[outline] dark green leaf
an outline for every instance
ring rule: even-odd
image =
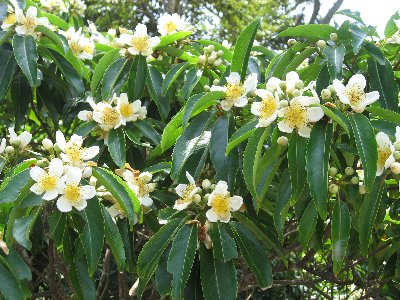
[[[21,300],[25,299],[25,298],[21,289],[19,282],[12,272],[0,263],[0,295],[6,299],[4,300]]]
[[[306,25],[301,25],[294,27],[289,28],[285,30],[278,34],[278,37],[303,37],[308,39],[312,41],[316,41],[320,39],[327,40],[329,39],[331,33],[337,32],[335,28],[331,26],[323,24],[308,24]]]
[[[347,246],[350,237],[351,221],[351,216],[346,203],[339,200],[335,204],[332,216],[331,238],[332,240],[332,259],[334,263],[334,271],[336,275],[340,270],[343,259],[346,254]]]
[[[135,100],[140,99],[143,92],[146,81],[147,75],[147,65],[146,58],[141,55],[137,55],[133,63],[129,74],[128,85],[128,95],[129,99]]]
[[[119,51],[121,50],[117,48],[109,51],[100,59],[95,68],[93,72],[93,74],[90,85],[92,94],[94,94],[96,90],[98,85],[102,79],[108,66],[109,66],[116,60],[120,57]]]
[[[337,79],[341,79],[342,77],[342,67],[344,59],[345,52],[345,48],[343,44],[341,44],[341,45],[335,48],[331,47],[326,47],[323,52],[326,56],[328,60],[328,69],[332,80],[336,78]]]
[[[15,129],[18,129],[26,120],[27,113],[29,105],[33,98],[31,87],[30,87],[28,82],[23,74],[15,76],[11,86],[11,98],[12,100],[15,119]]]
[[[166,73],[161,89],[161,96],[165,96],[172,85],[179,75],[190,66],[187,62],[186,62],[175,65]]]
[[[357,55],[360,49],[365,37],[367,36],[367,33],[361,29],[357,26],[353,24],[353,25],[350,26],[351,36],[352,34],[352,39],[353,53]]]
[[[29,216],[24,217],[20,219],[15,220],[15,222],[12,229],[13,231],[13,236],[18,243],[24,247],[29,250],[31,250],[32,244],[30,240],[29,241],[29,236],[32,228],[35,222],[41,211],[41,207],[35,207],[31,212]]]
[[[288,152],[288,161],[290,173],[291,187],[292,194],[291,197],[291,202],[294,203],[299,199],[304,188],[306,181],[306,159],[307,139],[300,137],[295,131],[289,141]]]
[[[256,127],[257,121],[252,121],[243,126],[234,133],[232,135],[229,139],[228,146],[227,144],[226,151],[226,155],[228,155],[232,149],[233,149],[252,135],[256,129]]]
[[[317,221],[318,215],[313,201],[310,201],[307,207],[304,211],[299,223],[299,240],[304,249],[307,249],[310,240],[314,232]]]
[[[238,257],[237,249],[236,248],[236,244],[234,240],[226,231],[223,227],[221,223],[218,222],[213,225],[210,236],[212,241],[212,247],[213,253],[213,257],[223,262],[226,262],[230,260]]]
[[[161,140],[161,138],[159,134],[149,123],[144,120],[139,120],[135,122],[134,123],[138,129],[142,132],[142,134],[148,138],[156,145],[160,144]]]
[[[3,100],[7,93],[9,87],[11,83],[13,76],[14,75],[17,63],[14,56],[13,52],[5,49],[6,48],[0,48],[0,61],[2,62],[0,66],[0,101]]]
[[[29,169],[25,169],[11,177],[7,182],[3,182],[0,191],[0,204],[12,202],[16,200],[23,190],[27,188],[29,189],[33,182],[31,179],[29,172]]]
[[[24,73],[32,87],[38,87],[38,70],[37,59],[38,59],[35,40],[32,36],[26,35],[24,36],[15,34],[13,38],[13,45],[14,53],[16,60],[22,71]]]
[[[130,69],[130,65],[125,57],[120,57],[110,64],[106,70],[103,77],[102,84],[101,94],[103,99],[110,99],[114,93],[118,92],[119,90],[126,81]]]
[[[163,82],[162,75],[158,69],[154,66],[149,65],[148,68],[147,85],[151,97],[155,102],[157,106],[159,112],[162,119],[165,120],[170,110],[168,95],[163,97],[161,94],[161,89]]]
[[[126,160],[126,145],[125,136],[123,131],[122,128],[117,128],[119,129],[114,129],[109,132],[108,139],[108,149],[111,156],[116,165],[122,168],[124,167]]]
[[[400,114],[391,110],[390,110],[376,106],[371,106],[366,109],[366,110],[381,118],[381,119],[389,121],[397,124],[400,125]]]

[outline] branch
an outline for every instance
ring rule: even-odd
[[[334,4],[329,10],[324,18],[323,18],[321,23],[326,24],[328,24],[332,18],[333,16],[340,7],[342,5],[343,1],[344,0],[337,0]]]
[[[320,0],[314,0],[314,6],[312,15],[310,19],[309,24],[311,24],[315,23],[316,20],[319,12],[320,10],[321,5]]]

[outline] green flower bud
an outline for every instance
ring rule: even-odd
[[[345,174],[348,176],[350,176],[354,174],[354,169],[351,167],[347,167],[345,170]]]
[[[304,86],[304,82],[301,80],[297,81],[295,84],[295,88],[298,89],[302,89]]]
[[[336,33],[332,33],[331,35],[330,33],[330,39],[335,42],[338,40],[338,35]]]
[[[330,184],[328,188],[330,193],[334,194],[338,193],[339,189],[338,185],[337,185],[333,183],[331,184]]]
[[[289,104],[287,100],[281,100],[279,103],[279,107],[282,108],[287,107]]]
[[[319,49],[324,49],[326,46],[326,42],[323,40],[319,40],[317,43],[317,47],[321,48]]]
[[[294,39],[289,39],[287,43],[289,47],[293,46],[298,42]]]
[[[333,177],[337,174],[338,171],[337,168],[333,167],[330,167],[328,171],[329,175]]]
[[[284,136],[280,136],[277,140],[277,143],[281,146],[286,147],[288,144],[288,138]]]
[[[396,151],[400,151],[400,142],[396,142],[393,144]]]
[[[331,91],[328,89],[323,89],[321,92],[321,96],[322,100],[326,101],[331,99]]]
[[[355,185],[359,183],[359,178],[356,176],[355,176],[351,178],[351,183]]]

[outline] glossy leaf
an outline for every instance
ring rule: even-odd
[[[103,77],[102,84],[101,94],[103,99],[110,99],[114,93],[115,93],[122,87],[121,85],[125,83],[127,79],[127,75],[129,74],[130,66],[126,58],[120,57],[110,64],[106,70]]]
[[[256,127],[257,121],[252,121],[243,126],[235,132],[232,135],[229,139],[229,141],[226,147],[226,155],[228,155],[234,148],[247,139],[253,134],[256,129]]]
[[[333,211],[332,218],[331,236],[332,242],[332,259],[334,263],[334,271],[336,275],[340,270],[341,265],[346,254],[347,247],[350,236],[351,222],[351,218],[349,210],[345,202],[338,200],[335,204]]]
[[[27,36],[18,35],[16,34],[13,38],[12,44],[13,44],[14,53],[16,60],[22,71],[25,75],[27,77],[28,81],[32,87],[38,87],[38,67],[37,62],[38,58],[35,39],[31,36],[27,35]]]
[[[155,102],[157,106],[159,112],[162,119],[166,119],[170,110],[168,95],[163,97],[161,93],[161,89],[163,82],[162,73],[154,66],[149,65],[148,68],[147,85],[151,97]]]
[[[32,228],[37,218],[41,212],[41,207],[35,207],[31,212],[29,216],[26,216],[20,219],[15,220],[15,222],[12,229],[13,231],[13,236],[18,243],[24,247],[29,250],[31,250],[32,246],[32,244],[29,238]]]
[[[16,200],[23,190],[27,188],[29,189],[33,182],[31,178],[29,173],[29,169],[26,169],[14,175],[7,181],[2,184],[0,191],[0,204],[12,202]]]
[[[299,224],[299,240],[303,248],[307,249],[308,245],[313,234],[316,226],[318,215],[313,201],[310,201],[307,207],[304,211]]]
[[[13,76],[14,75],[17,63],[14,56],[13,52],[5,49],[6,48],[0,48],[0,61],[2,62],[0,66],[0,101],[3,100],[7,93],[9,87],[11,83]]]
[[[3,265],[0,262],[0,293],[5,299],[6,300],[21,300],[25,299],[25,298],[18,280],[17,279],[13,273]]]
[[[164,97],[174,82],[179,76],[189,65],[188,63],[184,62],[185,63],[181,63],[174,66],[168,71],[163,82],[161,89],[161,95]]]
[[[289,141],[288,152],[288,161],[290,173],[291,186],[292,194],[291,198],[291,202],[294,203],[299,199],[304,188],[306,181],[306,157],[307,143],[307,139],[300,137],[295,131]]]
[[[121,127],[117,129],[114,129],[109,132],[108,137],[108,144],[107,142],[109,152],[112,158],[116,165],[122,168],[124,167],[126,160],[126,146],[125,135]]]
[[[91,90],[92,94],[94,94],[97,88],[97,87],[102,79],[105,72],[108,66],[109,66],[116,60],[120,57],[119,51],[121,51],[118,49],[113,49],[108,52],[100,59],[95,68],[93,72],[93,74],[90,85]]]
[[[141,55],[136,56],[131,68],[129,75],[128,84],[128,97],[133,101],[141,98],[142,93],[143,93],[146,81],[147,75],[147,65],[146,58]]]
[[[278,37],[303,37],[313,41],[320,40],[318,39],[328,40],[330,36],[330,34],[336,32],[335,28],[331,26],[323,24],[324,25],[318,24],[309,24],[305,25],[301,25],[294,27],[289,28],[283,31],[278,34]]]
[[[326,56],[328,60],[328,69],[330,74],[331,80],[335,79],[341,79],[342,77],[342,67],[344,59],[345,52],[345,48],[343,44],[341,44],[341,45],[335,48],[331,47],[326,47],[323,52]]]
[[[210,235],[212,242],[212,246],[213,254],[214,258],[219,260],[223,262],[226,262],[233,259],[238,257],[238,255],[235,241],[226,231],[223,227],[221,223],[218,222],[213,225]]]

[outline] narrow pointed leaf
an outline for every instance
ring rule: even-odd
[[[24,73],[32,87],[38,87],[38,67],[37,62],[38,58],[35,39],[31,36],[28,35],[24,36],[15,34],[12,43],[13,45],[14,53],[16,60],[22,71]]]
[[[334,271],[336,275],[340,270],[341,265],[346,254],[347,246],[350,236],[351,222],[351,218],[349,210],[345,202],[338,200],[335,205],[333,210],[332,221],[331,233],[332,245],[332,259],[334,263]]]

